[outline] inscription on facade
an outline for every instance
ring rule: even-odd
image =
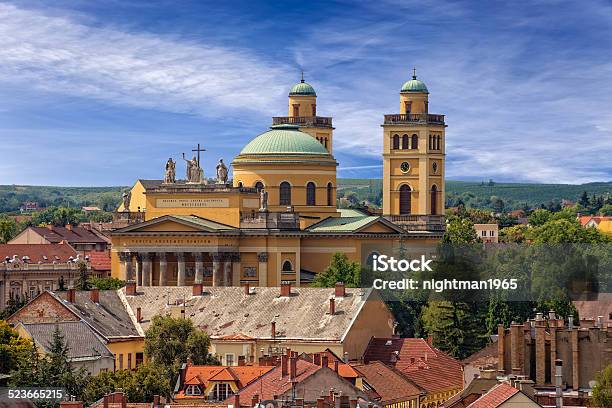
[[[156,206],[159,208],[225,208],[229,207],[229,200],[226,198],[187,198],[183,199],[179,198],[174,199],[170,198],[160,198],[156,200]]]

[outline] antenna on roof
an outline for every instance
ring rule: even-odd
[[[304,70],[301,70],[301,83],[304,83],[305,82],[304,77]]]

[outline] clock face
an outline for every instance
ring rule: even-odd
[[[409,171],[410,169],[410,164],[407,162],[402,162],[400,166],[401,171],[405,173]]]

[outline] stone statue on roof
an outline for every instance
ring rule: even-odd
[[[262,212],[267,212],[268,210],[268,193],[263,189],[261,189],[260,192],[260,207],[259,211]]]
[[[202,183],[203,179],[203,172],[199,165],[198,161],[195,155],[191,160],[185,158],[185,156],[183,153],[183,159],[187,163],[186,172],[186,181],[189,183]]]
[[[176,182],[176,163],[171,159],[173,158],[169,158],[166,164],[165,169],[164,181],[163,181],[165,184],[174,183]]]
[[[131,191],[127,192],[124,192],[122,196],[123,202],[123,211],[129,211],[129,209],[131,198]]]
[[[222,158],[220,158],[218,163],[216,167],[217,177],[217,182],[220,184],[226,184],[228,179],[228,169],[226,165],[224,163]]]

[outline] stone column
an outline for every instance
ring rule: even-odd
[[[177,286],[185,286],[186,281],[185,272],[185,254],[182,252],[178,252],[176,253],[177,259],[177,266],[178,264],[177,273]]]
[[[578,329],[570,328],[570,338],[572,354],[572,390],[578,390],[580,386],[580,378],[579,373],[580,369],[579,362],[578,332]]]
[[[152,253],[141,253],[142,263],[142,272],[143,276],[142,278],[143,286],[152,286]]]
[[[234,257],[233,267],[232,272],[232,286],[240,286],[241,270],[240,255],[241,254],[237,253],[233,255]]]
[[[295,273],[296,287],[300,287],[301,285],[301,272],[300,274],[301,268],[301,253],[299,247],[295,255],[295,267],[294,265]]]
[[[159,279],[159,286],[167,286],[168,284],[167,269],[167,262],[166,253],[164,252],[159,252],[157,255],[159,259],[159,268],[160,272]]]
[[[132,254],[128,252],[129,253],[125,253],[125,271],[126,281],[134,281],[133,265],[132,260]]]
[[[199,284],[203,283],[203,271],[204,267],[203,262],[203,254],[198,252],[194,254],[195,258],[195,280],[194,282]]]
[[[123,252],[119,252],[118,255],[120,263],[120,276],[127,281],[128,280],[127,271],[127,262],[126,264],[127,258],[127,254]]]
[[[546,373],[545,362],[546,358],[545,353],[545,322],[542,318],[540,314],[538,314],[535,323],[535,344],[536,380],[536,385],[545,385],[545,371]]]
[[[135,264],[136,270],[136,280],[137,286],[143,286],[143,272],[142,267],[143,267],[142,263],[142,259],[139,254],[136,257],[136,266]]]
[[[232,254],[226,254],[224,261],[223,283],[223,286],[232,286],[232,266],[233,258]]]
[[[213,263],[213,271],[212,284],[214,287],[219,286],[221,286],[222,273],[221,268],[222,255],[218,253],[213,253],[211,255]]]
[[[262,287],[266,287],[268,284],[267,276],[268,272],[267,270],[268,256],[268,252],[261,252],[257,254],[258,260],[258,264],[259,286]]]

